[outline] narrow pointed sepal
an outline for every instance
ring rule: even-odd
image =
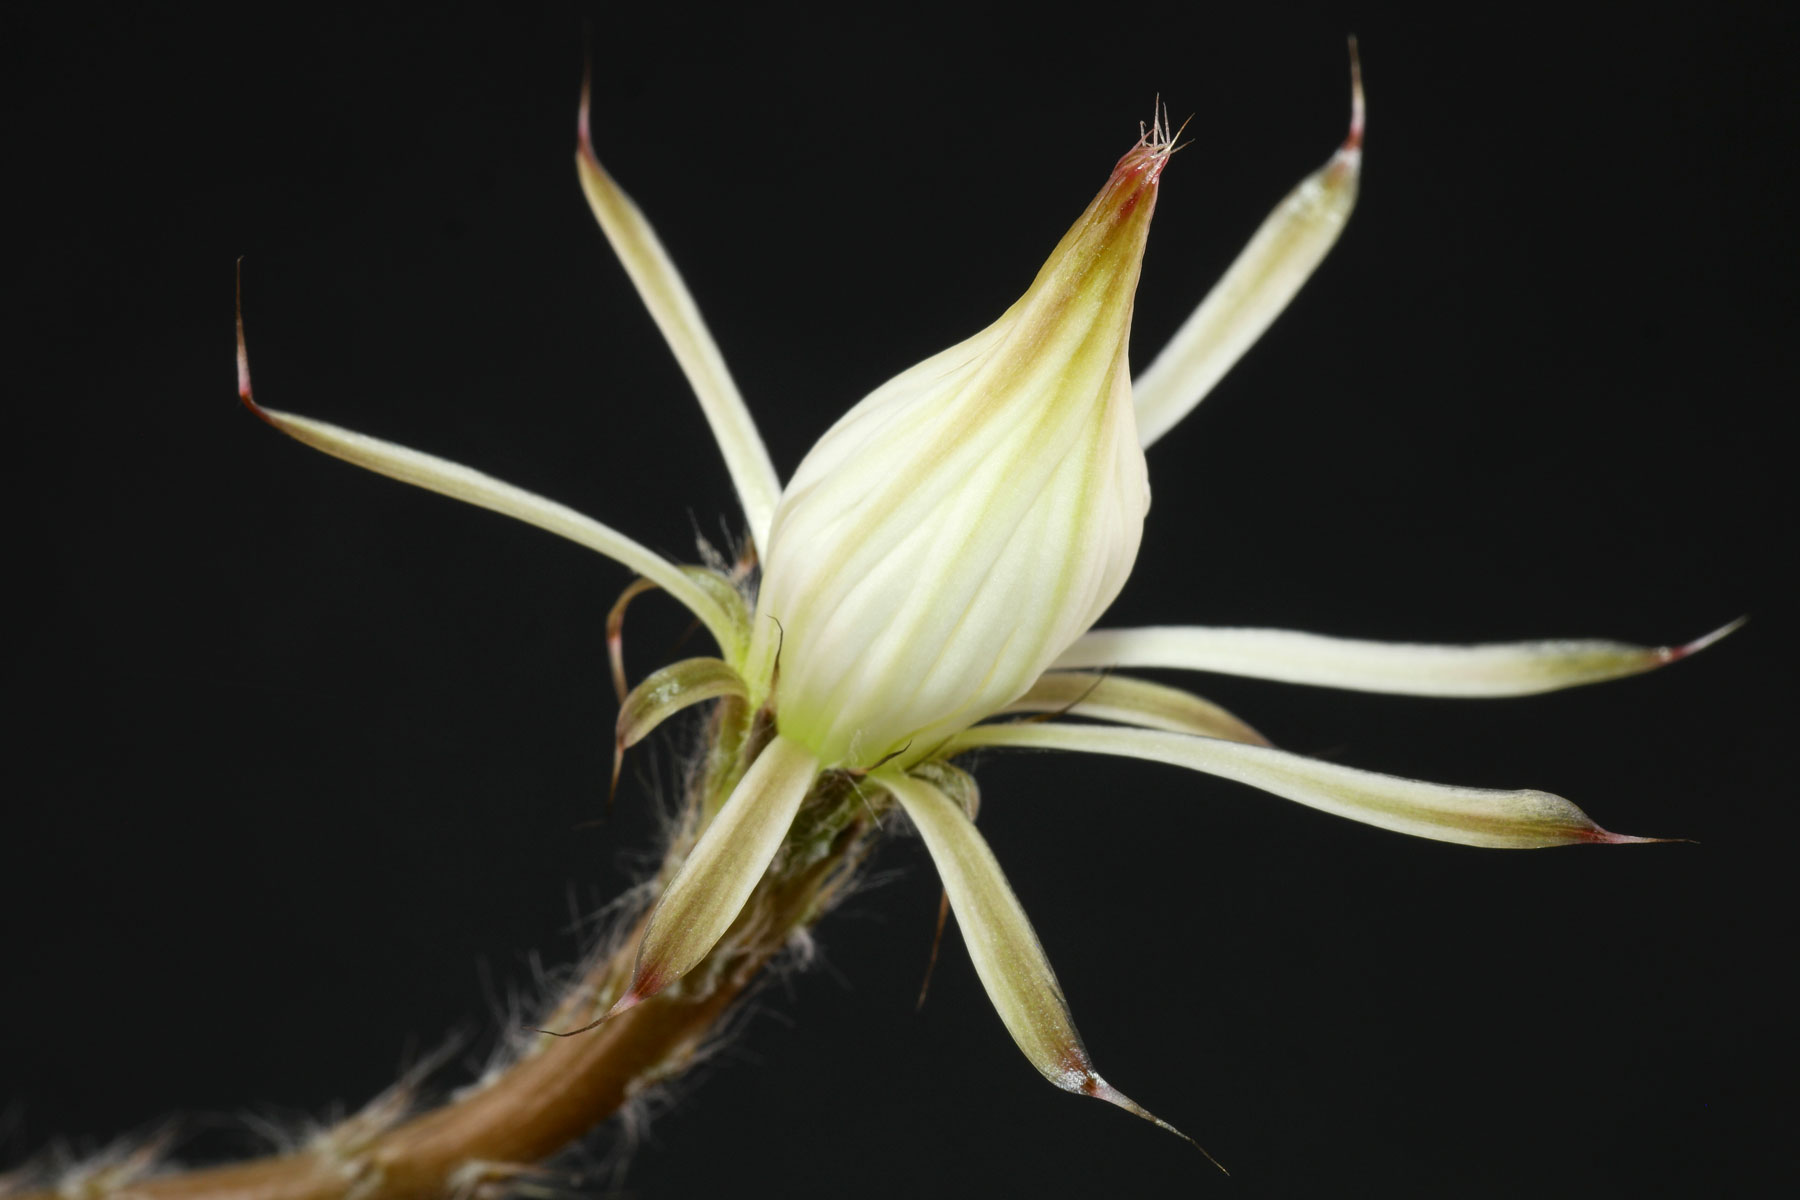
[[[738,655],[743,623],[682,568],[621,533],[570,508],[460,464],[321,421],[260,406],[253,396],[240,302],[237,322],[239,395],[246,408],[265,423],[301,443],[381,475],[517,519],[601,553],[659,584],[699,619],[728,654]]]
[[[1318,170],[1301,181],[1269,215],[1230,267],[1148,368],[1132,381],[1140,444],[1149,447],[1197,405],[1289,305],[1332,248],[1353,211],[1359,184],[1366,108],[1354,38],[1350,45],[1352,108],[1349,132],[1337,152]]]
[[[722,697],[747,698],[748,689],[743,679],[728,663],[716,658],[703,657],[683,660],[653,672],[625,697],[616,722],[612,787],[616,790],[624,751],[637,744],[665,720],[688,707]]]
[[[1379,693],[1458,698],[1485,698],[1529,695],[1600,682],[1646,672],[1693,655],[1743,626],[1744,617],[1682,645],[1650,647],[1603,639],[1557,639],[1454,645],[1384,642],[1274,629],[1217,627],[1151,627],[1089,630],[1059,657],[1057,668],[1096,667],[1165,668],[1206,671],[1286,682]]]
[[[1040,748],[1131,757],[1177,766],[1240,782],[1316,809],[1407,835],[1484,848],[1523,849],[1587,843],[1618,844],[1676,840],[1615,834],[1599,826],[1578,807],[1560,796],[1537,790],[1501,790],[1440,785],[1341,766],[1269,748],[1158,731],[1049,723],[976,726],[956,736],[939,752],[947,756],[978,747]]]
[[[1073,671],[1046,672],[1025,694],[1002,710],[1001,714],[1048,713],[1086,717],[1137,726],[1262,745],[1270,744],[1261,734],[1226,709],[1184,690],[1130,677]]]
[[[590,132],[590,87],[584,78],[578,121],[577,164],[580,182],[595,217],[695,393],[718,444],[742,506],[753,541],[758,548],[766,551],[770,524],[780,492],[780,482],[753,419],[688,289],[646,217],[601,165],[594,152]]]
[[[880,782],[895,796],[921,836],[935,864],[978,975],[998,1015],[1025,1056],[1050,1082],[1066,1091],[1106,1100],[1185,1138],[1181,1133],[1117,1092],[1097,1074],[1077,1031],[1062,991],[1033,928],[988,845],[958,803],[933,784],[915,776],[883,777]]]
[[[711,951],[732,924],[773,860],[818,772],[817,758],[803,747],[778,735],[759,755],[700,838],[668,886],[651,917],[639,950],[631,983],[606,1016],[613,1016],[652,996],[689,971]]]
[[[977,973],[1000,1018],[1027,1059],[1052,1082],[1067,1089],[1090,1068],[1061,989],[1037,936],[989,847],[958,803],[925,780],[904,776],[879,780],[897,799],[919,833],[937,869]]]

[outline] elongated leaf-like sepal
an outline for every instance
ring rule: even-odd
[[[1025,1056],[1051,1083],[1064,1090],[1108,1101],[1185,1138],[1183,1134],[1127,1098],[1099,1077],[1072,1021],[1065,997],[1031,924],[993,854],[961,806],[932,784],[914,777],[884,777],[879,781],[896,797],[919,832],[935,864],[978,975],[1000,1018]]]
[[[1152,682],[1122,676],[1070,671],[1047,672],[1020,698],[1000,713],[1064,713],[1138,726],[1263,745],[1269,744],[1266,738],[1227,710],[1192,693]]]
[[[1113,666],[1188,669],[1371,692],[1442,697],[1499,697],[1535,694],[1642,673],[1692,655],[1733,632],[1745,622],[1743,617],[1684,645],[1651,647],[1601,639],[1569,639],[1454,645],[1379,642],[1261,628],[1159,627],[1090,630],[1059,658],[1057,668]]]
[[[696,965],[726,932],[765,873],[819,770],[813,753],[778,735],[752,764],[675,875],[653,913],[639,951],[632,982],[607,1015],[624,1011],[661,990]]]
[[[584,80],[578,122],[577,166],[581,184],[596,219],[695,392],[722,453],[756,546],[766,552],[773,513],[781,490],[778,477],[747,406],[680,275],[644,214],[599,163],[591,145],[588,83]]]
[[[240,397],[246,407],[267,424],[303,444],[379,474],[523,521],[596,551],[658,583],[698,618],[729,654],[737,654],[742,624],[706,589],[694,582],[688,570],[668,561],[627,536],[568,507],[459,464],[320,421],[260,406],[253,398],[241,314],[238,321],[238,354]]]
[[[1355,43],[1351,41],[1352,113],[1349,133],[1339,150],[1324,166],[1302,181],[1265,220],[1228,270],[1149,367],[1132,382],[1141,445],[1147,448],[1195,408],[1286,308],[1335,243],[1355,205],[1361,168],[1365,107]]]
[[[947,755],[978,747],[1029,747],[1132,757],[1178,766],[1234,780],[1315,808],[1400,833],[1478,847],[1522,849],[1585,843],[1636,843],[1668,840],[1615,834],[1603,829],[1567,799],[1542,791],[1482,789],[1432,784],[1328,763],[1265,747],[1157,731],[1049,723],[976,726],[952,738],[942,752]]]

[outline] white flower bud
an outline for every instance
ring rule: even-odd
[[[889,380],[845,415],[812,449],[781,496],[765,561],[750,675],[772,690],[782,735],[811,747],[825,766],[869,766],[912,745],[905,762],[1018,697],[1113,601],[1133,566],[1149,501],[1146,471],[1133,411],[1127,350],[1133,295],[1168,142],[1148,138],[1120,160],[1106,186],[1060,242],[1024,296],[989,328]]]

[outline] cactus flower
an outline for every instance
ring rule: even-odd
[[[466,467],[296,415],[263,408],[252,399],[239,319],[240,391],[245,404],[284,434],[362,466],[515,517],[595,549],[641,577],[624,598],[655,585],[689,609],[712,635],[719,654],[664,666],[627,692],[619,658],[621,752],[681,709],[716,701],[733,715],[714,724],[712,792],[690,846],[649,917],[628,986],[597,1003],[601,1021],[650,998],[694,969],[726,934],[773,863],[806,854],[820,822],[798,819],[852,788],[856,805],[904,811],[933,858],[983,984],[1020,1050],[1057,1086],[1147,1115],[1095,1072],[1036,936],[975,824],[975,783],[950,760],[972,748],[1033,747],[1142,758],[1228,778],[1328,812],[1416,836],[1500,849],[1657,840],[1610,833],[1558,795],[1427,784],[1313,760],[1273,748],[1245,722],[1191,692],[1118,674],[1131,666],[1222,672],[1345,689],[1436,696],[1523,695],[1646,671],[1702,648],[1734,625],[1682,646],[1654,648],[1593,639],[1439,646],[1348,640],[1280,630],[1191,627],[1091,630],[1132,570],[1149,501],[1144,450],[1195,406],[1287,304],[1331,248],[1356,202],[1365,108],[1352,57],[1352,121],[1344,144],[1277,207],[1164,352],[1134,381],[1127,358],[1138,270],[1173,138],[1160,118],[1124,156],[1019,299],[988,327],[884,383],[825,432],[784,487],[694,302],[642,213],[597,161],[584,93],[578,130],[577,171],[594,213],[698,396],[741,500],[759,572],[675,565],[607,525]]]

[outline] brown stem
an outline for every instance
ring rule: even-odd
[[[712,954],[676,985],[584,1034],[565,1038],[541,1037],[528,1052],[495,1077],[439,1107],[396,1124],[379,1124],[359,1138],[355,1117],[304,1150],[235,1164],[169,1174],[84,1192],[117,1200],[410,1200],[475,1194],[480,1184],[553,1157],[618,1111],[638,1092],[683,1070],[789,938],[828,910],[865,852],[868,824],[859,818],[842,829],[824,856],[793,871],[774,870]],[[566,993],[549,1022],[552,1029],[580,1023],[614,997],[628,981],[645,918]],[[14,1200],[58,1200],[58,1191],[15,1194]]]

